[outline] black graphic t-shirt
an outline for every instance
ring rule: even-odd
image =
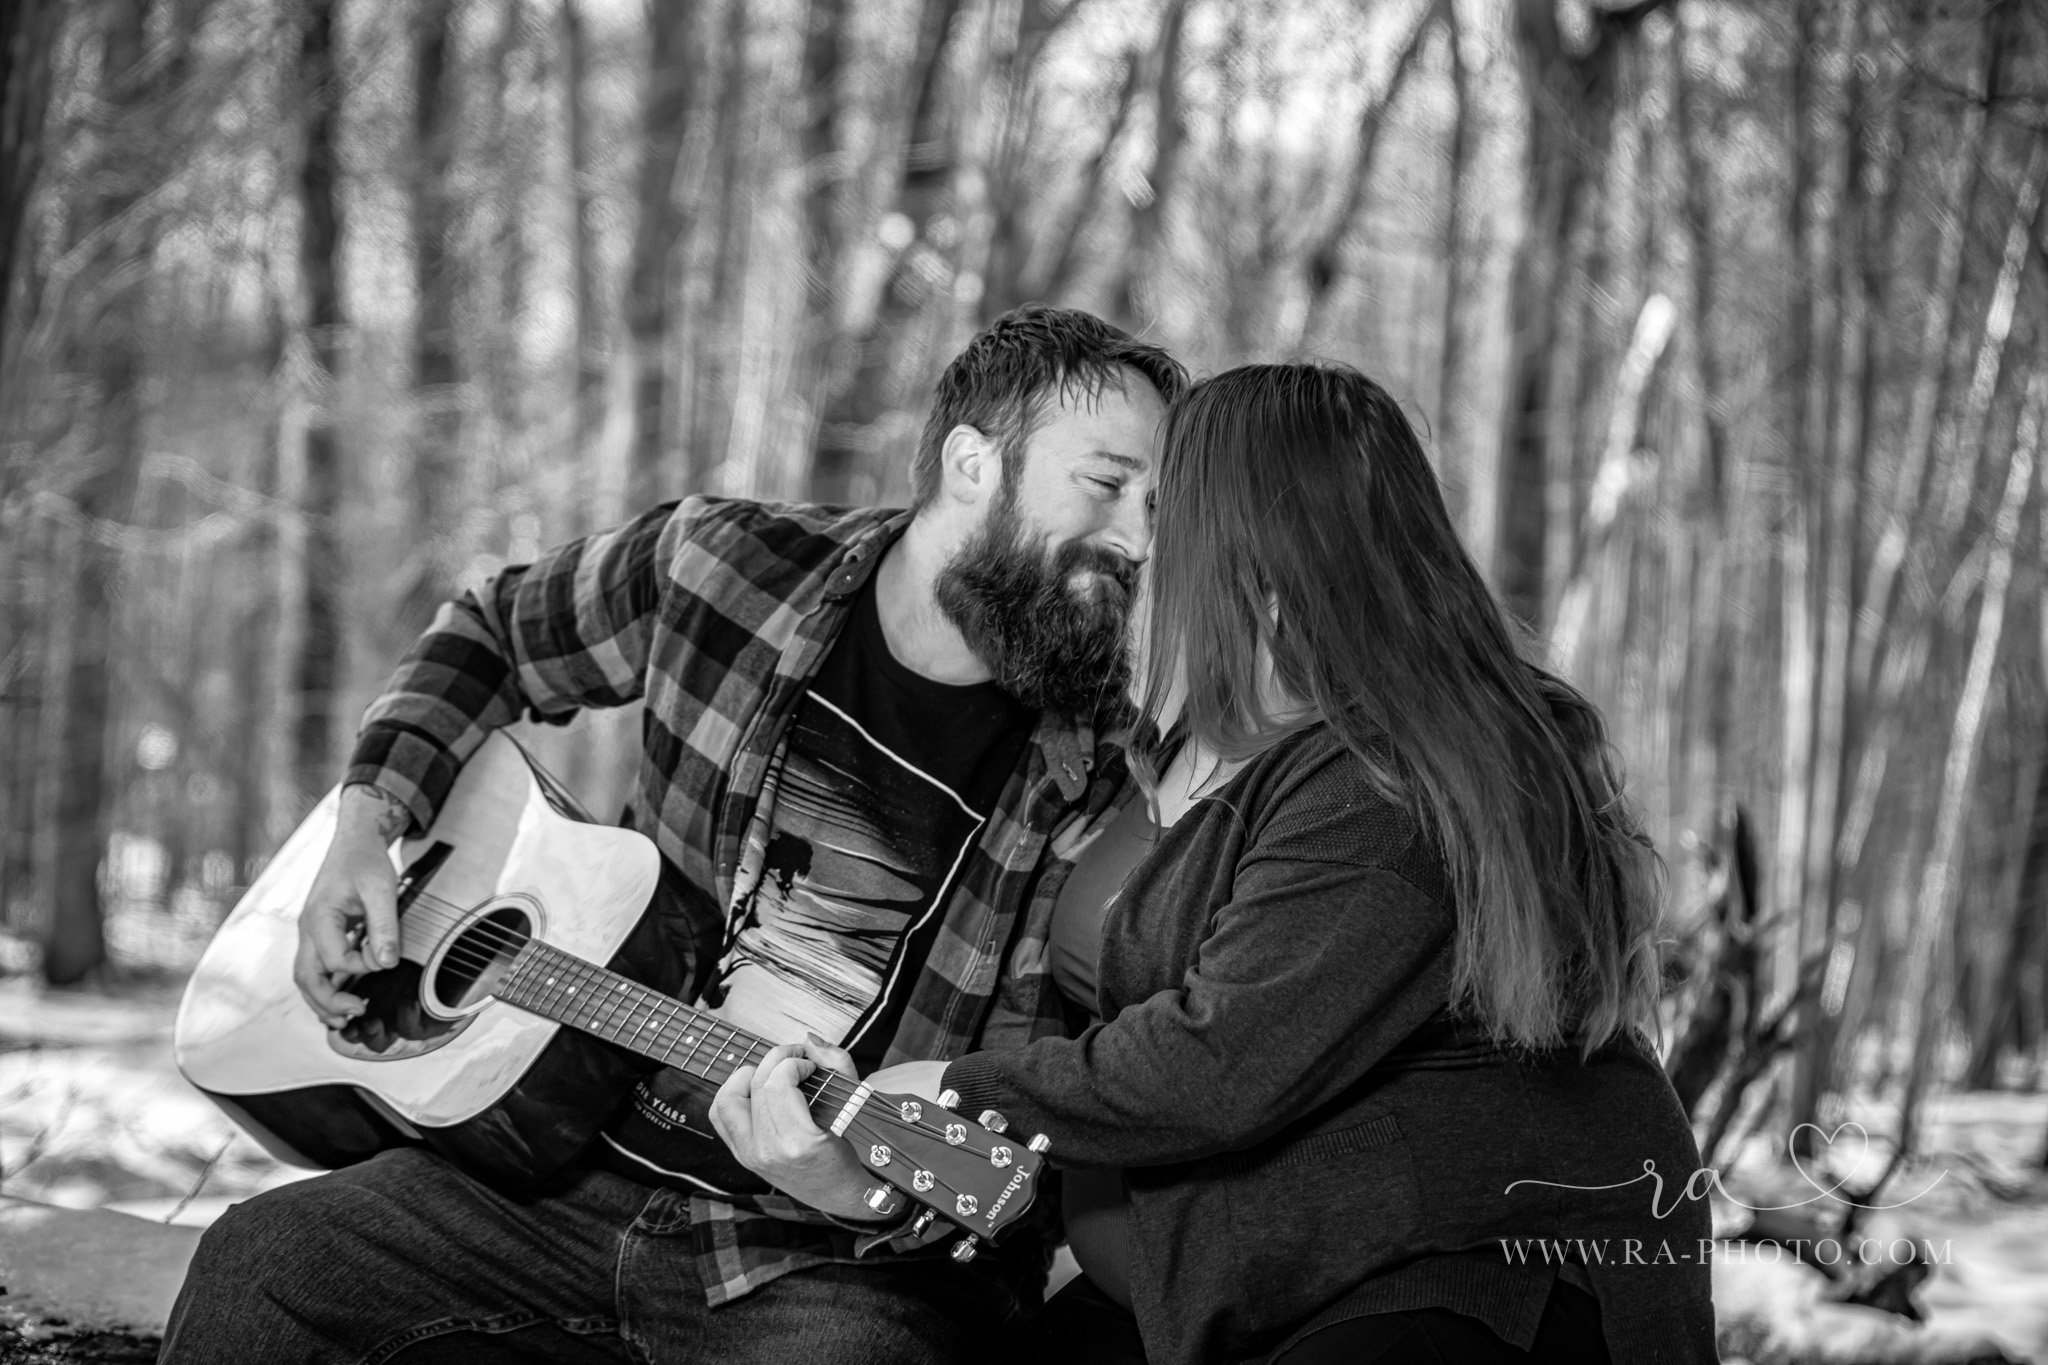
[[[773,1042],[799,1042],[810,1032],[851,1050],[862,1073],[879,1066],[942,918],[941,906],[1028,745],[1038,717],[992,683],[959,686],[934,682],[901,665],[886,645],[872,577],[852,602],[850,617],[796,710],[762,794],[774,812],[743,853],[742,868],[759,865],[759,880],[729,918],[726,948],[698,1004],[723,1020]],[[707,1086],[666,1070],[640,1084],[605,1136],[621,1174],[707,1183],[695,1142],[710,1130],[703,1110]],[[734,1189],[737,1167],[718,1171],[715,1183]]]
[[[852,616],[797,709],[770,784],[776,799],[757,887],[730,927],[728,948],[702,1001],[720,1018],[772,1041],[801,1041],[808,1031],[849,1048],[864,1071],[879,1064],[939,918],[937,910],[1022,754],[1037,718],[992,683],[958,686],[926,680],[894,659],[883,636],[872,578],[852,605]]]

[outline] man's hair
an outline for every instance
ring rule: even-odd
[[[1143,377],[1169,403],[1187,387],[1187,371],[1162,348],[1144,343],[1088,312],[1033,303],[1006,312],[975,337],[949,365],[940,379],[912,467],[913,506],[922,508],[937,494],[943,442],[957,425],[970,425],[995,442],[1003,455],[1003,485],[1014,489],[1025,443],[1059,399],[1097,398],[1105,387],[1126,392],[1128,371]]]

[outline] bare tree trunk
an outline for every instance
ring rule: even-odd
[[[38,905],[45,893],[36,878],[35,838],[38,825],[39,740],[46,697],[38,667],[50,602],[33,581],[48,529],[24,509],[7,505],[17,472],[12,460],[0,459],[0,784],[0,925],[8,924],[16,909]],[[52,97],[56,52],[65,11],[55,0],[23,0],[0,8],[0,432],[8,431],[26,416],[23,396],[31,379],[13,341],[26,330],[41,288],[21,248],[46,157],[44,128]]]
[[[664,466],[692,460],[678,420],[686,395],[680,390],[687,377],[674,371],[670,349],[677,249],[699,208],[679,194],[682,157],[691,136],[691,91],[699,63],[692,40],[699,7],[693,0],[673,0],[650,8],[652,22],[643,115],[643,157],[626,298],[626,344],[622,358],[634,395],[631,406],[631,471],[623,502],[630,508],[658,501],[659,490],[670,482]]]
[[[66,775],[64,742],[71,699],[68,686],[77,635],[69,630],[49,630],[44,636],[38,683],[37,731],[28,745],[31,808],[28,814],[30,880],[37,896],[35,931],[39,938],[48,936],[56,913],[56,887],[61,827],[56,807]],[[72,518],[54,516],[43,519],[42,554],[47,609],[55,620],[76,620],[81,587],[79,568],[81,529]],[[94,905],[95,925],[99,907]]]
[[[1546,553],[1547,524],[1561,514],[1545,494],[1563,475],[1574,452],[1554,424],[1570,416],[1558,407],[1577,404],[1577,347],[1563,344],[1559,333],[1584,303],[1572,293],[1575,232],[1596,198],[1617,90],[1620,49],[1662,0],[1650,0],[1590,14],[1591,36],[1584,44],[1567,43],[1553,0],[1517,0],[1515,19],[1529,121],[1527,236],[1516,265],[1511,301],[1511,403],[1499,453],[1500,518],[1471,545],[1476,559],[1514,612],[1529,623],[1543,619],[1546,590],[1553,596],[1562,584],[1545,584],[1546,565],[1562,562],[1556,552]]]
[[[464,401],[457,351],[455,297],[458,266],[449,249],[454,209],[450,179],[455,160],[455,0],[427,0],[411,18],[417,26],[413,114],[412,238],[417,310],[413,336],[415,434],[409,482],[411,547],[399,604],[399,635],[409,635],[424,627],[436,605],[451,594],[455,566],[448,562],[454,521],[462,510],[451,492],[458,477]]]
[[[736,199],[733,209],[740,227],[729,244],[741,285],[733,322],[732,418],[714,483],[717,491],[771,501],[801,499],[808,486],[819,399],[813,386],[799,381],[811,357],[801,339],[815,332],[807,277],[818,278],[818,260],[807,253],[806,232],[816,199],[808,193],[803,120],[790,114],[804,106],[806,0],[758,0],[748,7],[750,29],[741,79],[746,98],[737,126],[735,152],[752,180],[752,192]]]
[[[1182,90],[1185,57],[1183,36],[1188,6],[1185,0],[1168,0],[1156,53],[1157,75],[1154,88],[1152,149],[1146,176],[1148,191],[1132,214],[1131,239],[1114,289],[1110,309],[1113,316],[1130,329],[1142,331],[1156,311],[1148,295],[1164,249],[1167,204],[1175,192],[1186,135]]]
[[[275,625],[266,655],[262,842],[274,847],[302,816],[312,796],[332,783],[341,727],[337,713],[343,640],[339,612],[345,568],[335,534],[340,508],[340,455],[330,396],[338,371],[343,326],[337,264],[340,250],[339,175],[335,130],[341,87],[337,80],[333,0],[303,0],[297,79],[304,126],[295,184],[296,252],[274,271],[279,311],[279,410],[273,495],[280,510],[275,523]]]
[[[1804,859],[1795,963],[1826,952],[1834,937],[1837,900],[1836,849],[1844,774],[1851,633],[1861,545],[1860,520],[1867,469],[1864,395],[1870,381],[1870,303],[1860,292],[1865,276],[1863,225],[1871,203],[1871,165],[1867,111],[1869,78],[1863,73],[1864,6],[1853,0],[1836,46],[1851,72],[1842,117],[1820,116],[1821,129],[1812,129],[1815,162],[1842,162],[1839,175],[1819,164],[1809,281],[1816,296],[1805,347],[1810,362],[1826,357],[1802,392],[1808,437],[1820,443],[1808,449],[1808,460],[1821,476],[1810,492],[1818,510],[1815,642],[1820,664],[1815,685],[1811,785],[1800,851]],[[1797,1036],[1788,1091],[1788,1117],[1795,1149],[1810,1151],[1821,1096],[1831,1082],[1834,1035],[1832,1016],[1819,1004],[1794,1022]]]
[[[1853,499],[1836,486],[1835,521],[1838,539],[1849,547],[1831,595],[1830,671],[1823,688],[1823,719],[1832,729],[1825,801],[1817,801],[1810,842],[1812,893],[1824,900],[1824,925],[1832,943],[1828,978],[1811,1025],[1802,1038],[1789,1115],[1793,1123],[1818,1122],[1821,1099],[1848,1058],[1841,1041],[1858,1037],[1876,987],[1885,944],[1883,913],[1865,913],[1862,902],[1853,900],[1855,865],[1843,854],[1859,749],[1867,737],[1867,701],[1857,653],[1868,578],[1868,523],[1874,459],[1881,443],[1880,400],[1894,380],[1897,351],[1887,344],[1892,325],[1887,306],[1901,291],[1890,249],[1922,131],[1905,116],[1917,79],[1895,26],[1925,26],[1924,6],[1908,16],[1867,9],[1863,56],[1856,56],[1852,107],[1846,123],[1855,133],[1861,177],[1847,181],[1855,211],[1843,214],[1842,246],[1837,251],[1845,313],[1833,449],[1838,478],[1854,479]]]
[[[1820,624],[1822,582],[1827,571],[1827,517],[1820,507],[1827,488],[1825,376],[1819,357],[1819,334],[1824,332],[1822,282],[1826,275],[1823,221],[1826,197],[1814,86],[1819,78],[1820,5],[1814,0],[1796,5],[1790,69],[1791,177],[1785,206],[1793,276],[1785,326],[1786,427],[1790,434],[1789,507],[1781,552],[1782,731],[1777,832],[1773,848],[1772,909],[1790,928],[1779,936],[1774,983],[1781,997],[1788,996],[1801,955],[1810,950],[1811,929],[1807,922],[1807,839],[1813,812],[1820,671],[1824,664]]]
[[[280,262],[274,273],[280,313],[276,381],[280,393],[269,491],[277,506],[268,535],[271,567],[267,639],[246,658],[255,692],[252,729],[258,761],[251,766],[252,789],[245,818],[249,831],[249,845],[237,850],[237,876],[246,876],[247,857],[281,842],[302,812],[305,792],[317,789],[306,781],[325,761],[328,736],[324,725],[309,725],[305,674],[320,675],[322,662],[308,649],[315,575],[309,572],[309,493],[317,383],[303,320],[301,272],[296,261]],[[302,751],[307,739],[317,745],[317,755]]]
[[[1991,533],[1981,601],[1971,654],[1951,733],[1933,841],[1923,874],[1912,950],[1899,1002],[1912,1024],[1913,1056],[1902,1101],[1898,1145],[1902,1151],[1913,1149],[1920,1102],[1930,1082],[1938,1079],[1938,1052],[1947,1026],[1954,987],[1951,953],[1959,876],[1955,865],[1960,852],[1988,695],[2002,640],[2005,610],[2022,513],[2041,451],[2044,424],[2048,424],[2048,372],[2035,373],[2015,436],[2006,486]]]
[[[1771,897],[1772,914],[1784,917],[1790,931],[1779,935],[1773,979],[1781,996],[1789,993],[1803,939],[1798,926],[1804,891],[1804,838],[1811,807],[1818,642],[1813,622],[1813,538],[1810,511],[1801,499],[1788,510],[1780,538],[1781,706],[1782,725],[1779,782],[1779,818],[1774,850],[1774,884]]]
[[[576,326],[574,392],[577,463],[587,479],[570,523],[572,534],[591,530],[593,522],[611,522],[623,510],[624,492],[623,470],[613,471],[604,440],[609,410],[608,379],[617,359],[612,353],[616,338],[606,324],[607,304],[599,266],[600,247],[595,180],[600,157],[592,121],[592,39],[576,0],[561,0],[558,12],[566,68],[564,102],[568,132],[571,195],[574,215],[571,244],[576,301]]]
[[[661,352],[642,358],[629,327],[629,310],[641,301],[627,296],[634,277],[643,232],[657,229],[645,221],[646,205],[635,206],[635,193],[646,193],[649,171],[645,160],[659,150],[637,135],[652,113],[641,106],[653,97],[623,78],[622,65],[638,60],[635,44],[646,32],[623,24],[600,29],[580,17],[570,28],[570,87],[564,95],[569,108],[571,172],[575,182],[579,370],[598,368],[597,414],[583,413],[581,438],[588,486],[583,502],[584,530],[616,523],[628,514],[636,476],[636,424],[643,366],[652,365],[659,396]],[[680,81],[682,75],[649,71],[646,80]],[[601,54],[613,77],[602,84],[596,78]],[[580,0],[564,0],[564,15],[578,16]],[[600,107],[598,93],[624,86],[629,97],[611,93]],[[663,5],[661,23],[673,22],[669,12],[685,6]],[[672,182],[679,169],[672,158],[666,170]],[[680,136],[681,129],[664,128],[662,137]],[[675,195],[676,187],[664,180],[663,191]]]
[[[2017,1044],[2030,1055],[2037,1054],[2044,1042],[2048,1042],[2048,790],[2038,794],[2032,839],[2021,867],[2016,894],[2027,930],[2023,937],[2016,936],[2014,1009]],[[2037,593],[2037,666],[2048,675],[2048,592]],[[2048,495],[2037,503],[2037,553],[2048,549]],[[2048,771],[2044,771],[2044,784],[2048,784]]]
[[[1475,290],[1481,244],[1468,240],[1466,219],[1473,213],[1467,202],[1476,135],[1472,71],[1466,48],[1468,41],[1455,4],[1445,5],[1445,33],[1456,108],[1450,142],[1444,218],[1445,284],[1441,331],[1442,345],[1437,373],[1436,450],[1454,524],[1471,527],[1470,501],[1488,496],[1477,487],[1483,481],[1470,477],[1471,453],[1478,434],[1470,415],[1467,368],[1478,339],[1472,335],[1468,301]],[[1482,523],[1491,526],[1494,517],[1490,510]]]
[[[1677,215],[1684,227],[1691,305],[1680,310],[1697,387],[1696,420],[1701,457],[1683,501],[1693,547],[1684,575],[1692,586],[1689,610],[1692,624],[1685,647],[1684,761],[1693,806],[1685,818],[1697,829],[1719,805],[1723,757],[1729,746],[1734,675],[1726,598],[1731,520],[1728,420],[1723,410],[1728,388],[1716,328],[1719,306],[1718,242],[1711,208],[1714,159],[1707,142],[1705,97],[1690,73],[1691,38],[1684,5],[1674,11],[1674,28],[1668,47],[1672,122],[1683,192]]]
[[[17,927],[41,898],[36,882],[33,840],[37,822],[35,796],[41,756],[36,752],[43,698],[38,664],[43,643],[39,617],[50,607],[46,596],[30,587],[44,526],[22,514],[0,523],[0,625],[7,632],[0,646],[0,926]]]
[[[2017,195],[1998,274],[1987,311],[1985,329],[1954,426],[1944,433],[1950,438],[1941,448],[1978,451],[1987,442],[1988,426],[2017,312],[2020,288],[2024,279],[2048,181],[2048,139],[2035,138]],[[1954,536],[1963,526],[1976,485],[1978,461],[1949,460],[1946,468],[1947,478],[1935,509],[1935,533],[1944,539]]]
[[[1043,94],[1036,76],[1050,37],[1085,8],[1071,3],[1054,10],[1050,0],[1026,0],[1018,6],[1017,32],[1011,55],[1002,65],[1001,115],[987,176],[990,225],[984,289],[975,315],[983,323],[1027,300],[1055,300],[1069,287],[1083,230],[1100,206],[1110,156],[1127,129],[1143,79],[1144,64],[1138,48],[1128,51],[1117,61],[1117,91],[1101,142],[1085,160],[1078,159],[1080,147],[1071,148],[1077,188],[1051,226],[1034,229],[1030,215],[1045,187],[1025,178],[1033,143],[1041,129]]]
[[[1987,950],[1979,954],[1969,1058],[1963,1084],[1967,1089],[1990,1089],[1997,1085],[1999,1064],[2007,1049],[2025,1050],[2020,1034],[2021,975],[2028,960],[2041,911],[2026,898],[2030,865],[2042,850],[2044,798],[2048,798],[2048,736],[2038,733],[2020,765],[2012,809],[2008,860],[1994,904],[1995,917],[1985,937]]]
[[[516,150],[529,135],[522,112],[511,107],[512,85],[531,80],[532,46],[522,7],[468,6],[450,26],[449,41],[469,57],[449,64],[440,81],[446,92],[439,118],[445,169],[441,300],[432,303],[422,289],[423,318],[445,316],[454,376],[451,438],[444,455],[447,477],[439,496],[444,507],[442,564],[446,590],[453,591],[458,575],[505,540],[498,496],[510,474],[523,473],[529,455],[520,425],[507,419],[516,411],[517,384],[508,341],[527,255],[517,182],[530,174],[514,170]],[[483,168],[470,185],[462,185],[470,166]]]
[[[853,171],[839,162],[839,86],[846,57],[848,0],[810,0],[802,65],[803,116],[798,148],[805,171],[804,194],[807,256],[812,265],[813,310],[827,322],[821,330],[830,336],[841,296],[840,268],[843,232],[847,226],[846,190]]]
[[[1307,302],[1300,334],[1292,340],[1296,347],[1324,336],[1337,292],[1347,273],[1343,249],[1367,204],[1378,149],[1389,111],[1425,50],[1426,39],[1436,21],[1447,11],[1452,0],[1433,0],[1420,8],[1415,22],[1401,46],[1385,85],[1368,97],[1359,123],[1355,146],[1333,209],[1298,252],[1305,266]]]
[[[1995,393],[2048,172],[2048,150],[2035,146],[2008,226],[2003,257],[1959,414],[1940,423],[1941,447],[1966,453],[1949,477],[1965,487],[1973,486],[1984,443],[1984,429]],[[1899,702],[1918,684],[1928,662],[1932,627],[1926,612],[1890,632],[1889,645],[1866,713],[1876,718],[1859,757],[1855,786],[1843,825],[1841,860],[1847,865],[1856,863],[1871,827],[1904,719]],[[1938,545],[1954,537],[1967,497],[1952,492],[1939,509],[1928,533]],[[1863,599],[1872,611],[1883,605],[1877,596]]]
[[[1079,187],[1058,224],[1044,235],[1055,245],[1046,254],[1048,264],[1036,272],[1024,274],[1026,251],[1020,246],[1001,259],[1018,272],[1000,271],[992,275],[984,313],[991,318],[1029,299],[1058,300],[1069,290],[1081,261],[1081,238],[1103,195],[1112,156],[1129,125],[1145,73],[1143,50],[1135,49],[1126,54],[1116,100],[1100,144],[1083,165],[1077,179]]]
[[[14,0],[0,9],[0,376],[6,376],[11,360],[8,349],[14,329],[20,325],[14,315],[16,267],[30,202],[38,183],[45,155],[43,129],[51,102],[53,66],[65,8],[54,0]]]
[[[669,337],[665,365],[670,378],[670,416],[680,457],[665,470],[660,488],[718,492],[716,469],[730,442],[740,356],[729,342],[746,302],[744,270],[750,207],[745,187],[753,170],[745,156],[750,93],[744,55],[753,25],[753,9],[745,0],[725,0],[705,8],[703,30],[722,55],[701,64],[704,97],[692,99],[691,118],[702,122],[689,138],[677,175],[680,195],[712,207],[688,219],[671,272]]]
[[[71,487],[71,501],[80,520],[65,692],[54,777],[55,839],[50,918],[43,945],[43,976],[53,984],[76,983],[105,961],[99,874],[114,796],[109,751],[114,732],[114,632],[120,562],[118,530],[129,520],[143,456],[143,277],[130,266],[150,255],[150,238],[133,214],[138,198],[133,169],[118,160],[135,154],[109,137],[96,149],[98,165],[116,187],[92,204],[84,230],[105,229],[119,257],[106,263],[108,282],[97,317],[77,323],[68,348],[71,370],[93,374],[91,469]],[[141,0],[110,0],[103,8],[103,78],[111,107],[135,109],[147,89],[145,16]]]
[[[953,199],[954,170],[944,60],[948,35],[962,8],[961,0],[921,0],[918,38],[905,84],[911,93],[901,184],[888,224],[895,256],[874,312],[856,322],[845,343],[851,356],[844,385],[830,397],[822,420],[812,478],[813,495],[828,501],[866,501],[885,485],[877,465],[886,456],[905,466],[914,427],[890,420],[901,400],[900,358],[891,351],[906,344],[906,331],[927,300],[931,262],[944,259],[944,249],[932,240],[932,229]]]
[[[1921,511],[1948,374],[1952,331],[1963,278],[1964,248],[1985,160],[1982,145],[1989,96],[1997,91],[2010,49],[1994,40],[1987,44],[1986,100],[1966,102],[1957,136],[1960,154],[1949,159],[1957,181],[1943,200],[1954,207],[1944,215],[1927,295],[1918,366],[1911,389],[1899,465],[1884,526],[1876,544],[1860,599],[1866,606],[1852,644],[1851,685],[1866,696],[1876,683],[1880,646],[1895,625],[1895,593],[1914,525]]]
[[[1640,433],[1644,395],[1670,338],[1676,317],[1669,299],[1654,294],[1643,304],[1617,383],[1609,427],[1578,541],[1583,547],[1582,556],[1564,590],[1551,640],[1553,653],[1566,675],[1579,676],[1579,654],[1587,639],[1596,578],[1606,558],[1608,542],[1629,492],[1632,460]]]

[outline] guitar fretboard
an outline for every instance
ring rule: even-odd
[[[720,1084],[736,1069],[757,1063],[773,1046],[766,1040],[610,971],[536,940],[522,949],[493,993],[503,1002],[603,1038],[640,1055],[668,1064]],[[822,1099],[834,1110],[852,1096],[855,1084],[820,1067],[800,1087],[815,1107]]]

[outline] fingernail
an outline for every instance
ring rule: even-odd
[[[810,1043],[820,1046],[833,1046],[814,1032],[807,1032],[806,1037]]]

